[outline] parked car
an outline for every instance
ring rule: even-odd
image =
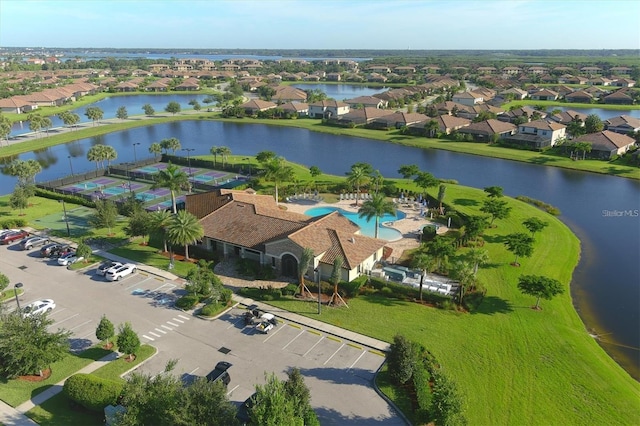
[[[110,281],[118,281],[127,276],[136,272],[136,265],[128,263],[117,268],[108,270],[105,275],[105,278]]]
[[[77,256],[77,254],[73,251],[65,254],[58,258],[57,263],[62,266],[68,266],[84,259],[85,258],[81,256]]]
[[[116,269],[124,265],[120,262],[110,261],[105,261],[98,266],[96,270],[96,274],[98,275],[105,276],[107,272],[108,271],[112,269]]]
[[[1,230],[0,231],[0,237],[8,233],[21,231],[18,229],[3,229]]]
[[[34,315],[43,314],[47,313],[55,309],[56,305],[52,299],[43,299],[41,300],[35,301],[27,305],[23,308],[21,313],[25,317],[29,317]]]
[[[245,400],[238,408],[236,418],[242,425],[248,425],[250,422],[250,417],[249,413],[252,408],[255,404],[256,393],[253,393],[250,397]]]
[[[221,361],[216,364],[215,368],[211,372],[206,375],[208,381],[212,382],[221,381],[226,387],[230,382],[230,376],[228,371],[232,364],[225,361]]]
[[[24,238],[29,236],[28,232],[24,230],[19,230],[17,231],[13,231],[0,236],[0,244],[6,245],[12,242],[23,239]]]
[[[256,326],[255,325],[256,330],[262,333],[266,334],[277,325],[277,321],[274,315],[270,313],[265,313],[261,315]]]
[[[260,318],[263,313],[263,312],[258,309],[257,305],[251,305],[247,307],[247,311],[244,313],[244,317],[245,325],[255,325],[256,321]]]
[[[43,237],[38,236],[34,237],[28,237],[22,240],[20,243],[23,250],[29,250],[33,248],[33,247],[42,246],[48,244],[50,240],[49,239],[48,237]]]
[[[40,249],[40,253],[42,257],[59,257],[73,250],[69,245],[65,244],[55,243],[51,243],[44,246]]]

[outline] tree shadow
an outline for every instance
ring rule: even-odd
[[[609,166],[605,169],[607,170],[607,174],[616,175],[621,175],[626,173],[630,171],[629,170],[621,169],[617,167],[613,166]]]
[[[503,244],[505,241],[506,236],[504,235],[484,235],[483,238],[487,243],[492,243]]]
[[[513,312],[513,305],[508,301],[499,297],[495,296],[485,296],[482,301],[479,307],[475,310],[471,312],[472,315],[479,314],[491,315],[501,313],[499,314],[504,314],[508,313]]]
[[[462,198],[458,198],[453,200],[453,203],[457,205],[464,206],[475,206],[479,205],[478,201],[477,200]]]
[[[539,157],[534,157],[527,161],[536,164],[541,165],[558,162],[560,160],[557,158],[549,157],[545,157],[537,156]]]
[[[374,296],[365,296],[368,302],[378,304],[384,306],[397,306],[404,305],[404,301],[400,299],[387,297],[378,296],[372,297]]]
[[[378,418],[364,417],[355,415],[347,416],[333,409],[326,407],[314,407],[314,410],[321,424],[357,425],[365,425],[388,424],[391,419],[389,418]]]
[[[80,352],[85,351],[85,350],[90,348],[93,344],[91,340],[83,338],[70,338],[69,340],[70,350],[73,352]]]
[[[360,368],[352,368],[345,370],[344,368],[326,367],[319,367],[317,368],[301,368],[300,371],[302,375],[315,378],[319,380],[334,384],[343,385],[357,385],[370,387],[375,376],[375,372]]]

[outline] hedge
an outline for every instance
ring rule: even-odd
[[[175,304],[177,308],[183,309],[187,309],[185,310],[191,309],[200,301],[200,297],[197,295],[185,295],[177,300]]]
[[[63,390],[68,398],[85,408],[93,411],[102,412],[107,405],[116,405],[124,387],[124,383],[99,378],[90,374],[84,374],[80,373],[72,376],[67,379],[64,384]]]

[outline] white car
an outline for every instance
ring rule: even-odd
[[[58,258],[57,263],[62,266],[68,266],[84,259],[82,256],[77,256],[76,252],[70,252]]]
[[[96,274],[103,276],[105,276],[108,271],[111,270],[117,269],[122,266],[123,266],[123,263],[114,261],[106,261],[101,264],[100,264],[96,270]]]
[[[264,313],[260,318],[258,323],[255,327],[257,331],[266,334],[278,323],[274,315],[270,313]]]
[[[117,268],[113,268],[108,270],[105,275],[105,278],[110,281],[118,281],[124,277],[125,277],[136,272],[136,265],[129,263],[127,263]]]
[[[53,310],[56,306],[52,299],[43,299],[41,300],[35,301],[26,306],[22,310],[22,315],[25,317],[29,317],[35,315],[44,314],[49,312]]]

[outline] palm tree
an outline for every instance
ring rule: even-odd
[[[458,280],[460,284],[460,297],[459,304],[462,305],[465,292],[468,288],[472,287],[476,282],[476,277],[474,273],[473,268],[468,262],[463,261],[459,261],[454,264],[453,270],[451,272],[451,276]]]
[[[375,238],[378,238],[379,219],[386,214],[396,214],[396,210],[394,204],[386,199],[382,194],[375,193],[370,200],[364,201],[358,212],[359,217],[364,218],[368,221],[375,217]]]
[[[162,153],[162,149],[163,149],[160,143],[156,142],[155,142],[151,144],[148,150],[150,154],[153,154],[157,160],[159,155]]]
[[[275,157],[263,163],[265,180],[274,182],[275,190],[275,195],[276,205],[278,202],[278,187],[279,183],[292,180],[294,176],[294,172],[292,167],[286,164],[284,157]]]
[[[185,259],[189,261],[188,245],[203,237],[204,231],[202,226],[194,215],[184,210],[182,210],[175,214],[174,214],[167,228],[167,234],[169,241],[173,244],[180,244],[184,245],[185,251]]]
[[[169,138],[168,139],[164,139],[160,141],[160,144],[167,154],[169,150],[171,150],[174,155],[176,151],[181,148],[181,144],[178,138]]]
[[[111,161],[117,159],[117,151],[112,147],[107,145],[103,145],[103,150],[102,154],[104,159],[107,160],[107,166],[111,167],[110,166]]]
[[[167,247],[167,243],[166,236],[167,232],[166,230],[172,219],[172,214],[166,210],[159,210],[151,214],[151,227],[158,232],[162,233],[163,238],[164,252],[168,251]]]
[[[334,290],[332,295],[329,301],[328,305],[335,303],[337,303],[337,299],[340,299],[344,305],[348,307],[346,303],[338,293],[338,285],[341,279],[342,265],[343,267],[344,259],[340,256],[336,256],[336,258],[334,259],[332,271],[330,279],[334,286]]]
[[[170,190],[172,205],[172,210],[175,215],[177,213],[176,198],[175,192],[189,184],[188,175],[177,166],[173,164],[169,163],[165,170],[160,170],[155,176],[155,181],[151,187],[151,189],[165,188]]]
[[[347,181],[350,185],[354,187],[358,196],[360,192],[360,187],[364,185],[369,182],[370,178],[367,172],[366,168],[361,165],[352,165],[350,172],[347,173]],[[358,204],[358,199],[356,196],[356,207]]]
[[[304,280],[304,276],[308,269],[311,263],[314,258],[314,251],[310,248],[304,248],[298,265],[298,273],[300,285],[300,295],[304,297],[304,292],[310,293],[309,289],[306,286]]]
[[[101,160],[102,162],[102,156],[101,149],[102,145],[95,145],[90,148],[87,153],[87,158],[88,160],[96,163],[96,169],[99,169],[99,164]]]
[[[223,168],[225,167],[228,156],[231,155],[231,150],[229,147],[225,146],[222,146],[218,148],[218,154],[222,156],[223,164]]]
[[[488,250],[473,248],[467,252],[466,257],[473,266],[474,275],[476,275],[480,266],[485,265],[489,260]]]
[[[210,150],[210,152],[214,157],[214,168],[217,162],[217,156],[219,152],[219,147],[217,146],[212,146]]]
[[[432,272],[435,265],[435,259],[431,256],[425,253],[417,253],[413,258],[412,263],[412,267],[420,269],[422,273],[421,274],[419,289],[419,300],[422,301],[424,275],[428,272]]]

